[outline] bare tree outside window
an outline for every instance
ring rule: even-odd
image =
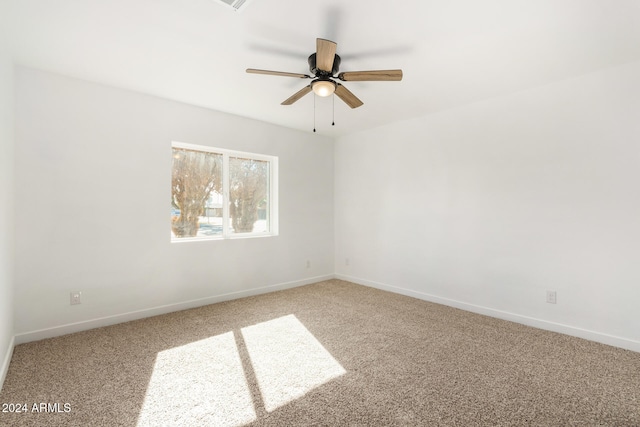
[[[172,207],[178,211],[178,215],[172,218],[172,230],[176,237],[195,237],[199,230],[200,219],[205,213],[205,205],[213,190],[218,193],[222,193],[222,155],[215,153],[173,148],[172,181]]]
[[[259,218],[259,210],[267,211],[268,200],[269,162],[259,160],[230,157],[229,161],[230,177],[230,190],[229,194],[230,212],[233,230],[238,233],[254,231],[254,227]]]

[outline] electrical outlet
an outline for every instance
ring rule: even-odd
[[[71,292],[70,295],[70,304],[73,305],[81,304],[81,292],[79,291],[75,291],[77,292]]]
[[[311,267],[311,263],[309,259],[308,261],[307,259],[306,266],[307,269]]]
[[[345,258],[345,266],[349,266],[350,265],[350,261],[349,258]]]
[[[546,302],[552,304],[556,304],[557,300],[557,298],[556,291],[547,291],[546,296]]]

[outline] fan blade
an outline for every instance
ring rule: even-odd
[[[359,99],[351,92],[342,85],[336,82],[336,88],[334,93],[351,108],[356,108],[364,104],[363,102]]]
[[[338,75],[338,79],[345,81],[398,81],[402,80],[403,74],[402,70],[383,70],[365,71],[343,72]]]
[[[302,78],[311,78],[311,76],[305,74],[295,73],[283,72],[264,70],[256,69],[252,69],[250,68],[246,70],[247,73],[258,74],[272,75],[279,76],[293,77]]]
[[[317,69],[330,73],[332,73],[333,66],[336,50],[337,44],[331,41],[319,38],[317,40],[316,65]]]
[[[312,91],[311,86],[310,84],[299,91],[297,92],[289,98],[281,103],[281,105],[290,105],[297,101],[305,95]]]

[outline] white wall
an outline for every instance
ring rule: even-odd
[[[333,276],[333,140],[205,109],[19,67],[16,72],[16,317],[17,343],[142,316],[311,282]],[[271,237],[171,244],[169,223],[171,140],[279,156],[279,236]],[[69,292],[82,291],[82,305],[69,306]],[[150,309],[141,313],[125,314]]]
[[[330,139],[165,100],[19,67],[16,72],[15,221],[16,239],[15,272],[15,328],[19,342],[199,304],[313,281],[336,274],[351,280],[640,351],[640,313],[636,308],[640,297],[640,185],[640,123],[637,119],[640,109],[639,62],[519,93],[341,138],[334,144]],[[168,226],[170,140],[277,155],[280,159],[280,236],[272,238],[170,244]],[[82,290],[83,305],[69,306],[69,291]],[[558,291],[558,304],[545,304],[546,289]],[[10,295],[11,285],[0,289]]]
[[[13,203],[13,173],[14,141],[13,130],[14,126],[13,111],[14,106],[13,65],[9,55],[0,47],[0,390],[4,380],[13,348],[14,329],[13,282],[13,230],[14,226]]]
[[[417,118],[338,139],[335,146],[335,194],[336,274],[355,281],[504,318],[609,343],[640,351],[640,88],[640,61],[565,81],[425,117]],[[557,290],[557,305],[545,303],[546,290]]]

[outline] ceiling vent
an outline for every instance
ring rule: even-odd
[[[240,11],[245,9],[248,2],[249,4],[251,0],[214,0],[214,1],[223,5],[227,7],[229,7],[236,11]]]

